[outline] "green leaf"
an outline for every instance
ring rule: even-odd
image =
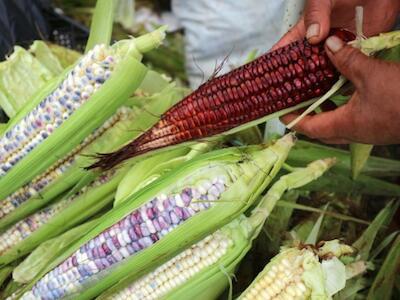
[[[322,225],[322,222],[324,218],[324,214],[321,214],[318,218],[314,225],[305,241],[306,244],[311,244],[315,245],[316,244],[318,240],[318,236]],[[323,209],[325,211],[326,211],[329,205],[327,203]]]
[[[349,175],[351,168],[351,153],[347,151],[319,144],[300,140],[299,139],[295,146],[290,153],[287,162],[291,165],[298,166],[300,167],[313,161],[319,159],[331,157],[336,157],[337,163],[331,168],[336,171],[340,171],[342,175]],[[371,156],[367,161],[365,166],[362,171],[362,174],[370,176],[381,177],[385,177],[400,176],[400,161]]]
[[[357,178],[366,164],[367,161],[370,156],[371,152],[373,148],[373,145],[370,145],[355,143],[351,144],[350,143],[351,159],[351,166],[352,178],[355,179]]]
[[[372,246],[375,240],[377,234],[381,228],[389,223],[400,204],[398,200],[397,202],[392,201],[383,209],[379,213],[375,218],[371,224],[363,233],[357,241],[353,243],[353,247],[357,249],[362,260],[368,260]]]
[[[5,282],[11,274],[14,268],[13,266],[6,266],[0,269],[0,289],[4,284]]]
[[[383,180],[363,175],[360,175],[356,180],[352,180],[348,175],[344,175],[342,171],[331,169],[324,176],[314,181],[302,188],[303,190],[312,191],[335,192],[333,193],[354,195],[361,194],[386,196],[400,196],[400,186]]]
[[[367,300],[379,299],[384,300],[388,300],[393,299],[392,296],[394,285],[396,275],[398,275],[400,263],[400,236],[398,236],[394,242],[389,252],[384,261],[382,266],[377,275],[368,294]]]

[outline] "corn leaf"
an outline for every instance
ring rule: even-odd
[[[383,180],[363,175],[360,175],[356,180],[352,180],[348,175],[344,175],[343,172],[336,170],[329,170],[326,175],[311,183],[302,188],[302,189],[310,191],[317,191],[332,192],[340,194],[364,194],[369,195],[392,196],[400,196],[400,186]]]
[[[314,160],[331,157],[336,157],[337,163],[332,168],[332,170],[340,170],[343,175],[349,175],[351,168],[351,152],[310,142],[299,140],[290,153],[287,161],[290,165],[297,166],[303,166]],[[371,156],[367,161],[362,171],[362,174],[377,177],[385,177],[400,176],[400,161]]]
[[[365,165],[370,155],[373,148],[373,145],[369,145],[356,143],[354,143],[350,145],[351,157],[351,166],[352,178],[355,179],[358,177]]]
[[[396,202],[392,201],[383,209],[379,213],[375,218],[371,224],[363,233],[357,241],[353,243],[353,247],[357,249],[362,260],[367,261],[370,255],[371,250],[377,234],[381,228],[389,223],[400,204],[399,200]]]
[[[4,285],[5,281],[6,281],[13,271],[14,267],[12,266],[7,266],[0,269],[0,288]]]
[[[398,275],[400,264],[400,237],[399,235],[393,243],[391,248],[384,261],[382,266],[377,275],[368,294],[367,299],[368,300],[378,299],[387,300],[393,299],[392,296],[396,275]]]
[[[315,245],[317,243],[319,234],[322,224],[322,222],[324,218],[324,214],[321,214],[318,218],[308,235],[305,241],[306,244],[311,244]],[[326,211],[328,207],[328,204],[324,206],[323,210]]]

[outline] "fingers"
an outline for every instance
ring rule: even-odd
[[[271,49],[272,51],[282,47],[290,43],[305,37],[313,44],[317,43],[327,37],[330,29],[330,17],[333,4],[332,5],[333,0],[309,0],[306,5],[304,12],[304,14],[300,19],[297,24],[286,33]]]
[[[282,47],[290,43],[300,39],[304,38],[306,31],[303,18],[301,18],[298,23],[294,26],[271,48],[272,51]]]
[[[294,130],[313,138],[323,140],[332,143],[341,143],[348,142],[352,136],[352,128],[353,128],[351,115],[347,105],[343,105],[335,110],[318,114],[311,116],[309,115],[304,117],[293,129]],[[299,116],[299,115],[291,113],[280,118],[286,125]]]
[[[369,76],[373,70],[375,62],[377,63],[374,59],[367,56],[357,49],[351,46],[344,43],[341,39],[336,36],[330,36],[326,41],[325,47],[329,58],[335,66],[344,76],[355,84],[355,86],[359,88],[362,84],[364,80],[365,76]]]
[[[311,0],[307,1],[304,13],[304,22],[306,29],[306,37],[310,43],[314,44],[320,42],[328,36],[330,28],[330,19],[331,13],[333,6],[333,0]]]

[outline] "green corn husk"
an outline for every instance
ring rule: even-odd
[[[56,258],[57,252],[71,245],[87,233],[91,229],[98,224],[99,218],[95,218],[83,224],[73,228],[57,237],[48,240],[44,242],[39,246],[16,267],[8,265],[1,270],[8,269],[12,275],[12,280],[2,292],[0,292],[0,299],[15,299],[14,294],[18,292],[23,286],[25,284],[32,280],[42,269],[46,267],[49,262]]]
[[[121,181],[118,187],[115,198],[114,206],[118,205],[127,199],[133,194],[152,182],[156,180],[168,172],[199,155],[206,152],[212,148],[212,144],[206,143],[200,143],[192,146],[193,147],[187,148],[183,147],[174,149],[168,152],[163,152],[142,160],[135,164],[128,172]],[[137,176],[137,174],[141,174],[141,176]]]
[[[216,299],[229,283],[229,276],[234,273],[235,269],[246,254],[250,250],[252,242],[259,234],[267,218],[277,202],[282,196],[285,191],[301,186],[320,176],[332,165],[333,160],[327,160],[323,161],[318,161],[311,163],[308,167],[299,169],[290,174],[281,177],[269,190],[249,217],[242,215],[227,225],[215,232],[204,240],[213,240],[217,236],[226,240],[229,245],[224,253],[218,253],[223,248],[218,246],[204,257],[205,261],[201,263],[197,261],[192,267],[196,271],[191,273],[190,277],[182,278],[183,267],[179,267],[177,283],[164,293],[160,293],[167,285],[159,286],[153,281],[147,283],[156,290],[157,299],[184,299],[190,297],[190,299]],[[138,278],[134,273],[125,278],[119,283],[100,296],[99,299],[135,299],[133,293],[140,298],[145,299],[145,292],[139,296],[140,293],[137,286],[132,285],[132,282],[137,283],[144,280],[142,278],[136,281],[132,278]],[[156,273],[165,274],[170,269],[165,269],[166,265],[171,264],[182,257],[183,253],[192,250],[185,250],[167,263],[158,267],[152,274]],[[204,266],[207,258],[215,256],[220,256],[215,258],[211,264]],[[190,249],[200,248],[203,241],[191,247]],[[127,285],[131,288],[126,289]],[[149,296],[155,296],[150,293]]]
[[[22,262],[13,270],[12,275],[15,281],[22,284],[27,283],[34,279],[34,277],[54,259],[57,257],[56,254],[68,247],[85,235],[94,227],[99,224],[99,217],[73,228],[57,237],[55,237],[44,242],[39,246]]]
[[[181,249],[202,238],[219,227],[228,223],[249,207],[276,174],[280,168],[294,142],[293,135],[288,135],[278,141],[270,147],[258,146],[238,149],[234,148],[220,150],[199,156],[155,181],[133,195],[109,212],[101,217],[101,224],[97,226],[71,247],[63,252],[25,288],[23,292],[27,291],[43,276],[52,269],[57,266],[84,244],[139,207],[161,193],[169,194],[174,191],[180,191],[185,187],[198,183],[207,178],[221,176],[227,178],[228,189],[223,192],[220,199],[210,208],[191,217],[148,248],[137,253],[111,269],[102,276],[96,276],[96,282],[91,282],[78,294],[70,295],[76,299],[90,299],[99,294],[129,274],[135,274],[139,276],[161,261],[151,259],[157,257],[164,261],[177,253]]]
[[[91,31],[86,45],[85,54],[95,46],[99,44],[105,43],[109,44],[111,40],[114,18],[114,12],[116,5],[115,1],[105,0],[97,0],[95,9],[92,17],[91,24]]]
[[[130,100],[133,108],[126,108],[127,114],[119,121],[91,143],[81,150],[75,158],[74,163],[50,184],[43,189],[40,193],[23,203],[16,209],[2,218],[0,218],[0,231],[5,229],[11,224],[25,217],[41,207],[77,183],[86,173],[83,168],[89,165],[93,160],[93,154],[115,149],[139,135],[143,129],[149,127],[157,121],[157,116],[166,110],[175,103],[180,100],[184,91],[180,88],[177,88],[174,83],[169,83],[164,80],[163,89],[157,90],[153,88],[154,95],[146,96],[138,96]],[[149,93],[145,85],[156,78],[161,83],[160,75],[150,71],[143,81],[144,86],[140,88],[141,93]]]
[[[14,267],[12,266],[7,266],[0,269],[0,288],[4,285],[9,276],[12,274]],[[1,298],[1,294],[0,292],[0,296]]]
[[[11,56],[5,61],[0,64],[0,106],[11,119],[25,104],[34,93],[57,74],[53,73],[34,56],[23,48],[16,46]]]
[[[23,256],[30,252],[38,245],[44,241],[60,234],[97,213],[109,205],[114,198],[118,186],[120,189],[122,179],[126,181],[124,184],[129,186],[131,190],[139,190],[149,184],[161,175],[160,173],[166,173],[169,171],[168,167],[175,166],[179,166],[185,159],[192,158],[211,148],[206,144],[202,144],[194,149],[183,149],[178,152],[176,151],[170,153],[171,162],[162,163],[160,168],[149,169],[148,172],[144,172],[143,166],[135,166],[130,169],[128,164],[116,171],[106,172],[84,189],[69,197],[66,197],[43,209],[46,211],[50,208],[61,204],[64,208],[28,236],[1,254],[0,259],[0,266],[11,262],[18,258]],[[166,158],[164,154],[162,157],[155,157],[151,161],[152,163],[165,162]],[[7,239],[7,235],[3,236],[0,233],[0,239]],[[179,158],[175,156],[184,153],[187,154]],[[132,194],[132,191],[126,197]]]
[[[80,58],[82,54],[74,50],[60,46],[56,44],[48,43],[47,45],[50,50],[55,57],[57,58],[63,69],[64,69],[75,63]]]
[[[55,56],[51,50],[47,45],[45,42],[38,40],[33,42],[33,43],[30,47],[29,52],[43,65],[55,76],[61,74],[64,69],[57,57]]]
[[[121,42],[123,45],[117,43],[112,49],[122,57],[122,61],[118,63],[116,69],[111,76],[89,100],[76,111],[59,127],[55,129],[53,134],[31,151],[0,179],[0,198],[3,198],[31,180],[37,175],[43,172],[51,165],[70,151],[86,137],[98,127],[116,111],[137,88],[143,80],[146,73],[146,68],[136,59],[141,57],[140,52],[144,52],[159,45],[164,36],[163,28],[148,35],[140,37],[134,40],[126,41]],[[42,89],[10,123],[8,128],[12,128],[18,122],[47,95],[57,87],[63,79],[68,70],[65,73]]]
[[[44,212],[50,209],[56,209],[57,206],[63,206],[62,211],[56,213],[45,223],[40,226],[29,235],[22,240],[14,244],[12,247],[1,253],[0,260],[0,266],[5,265],[29,253],[37,246],[44,241],[60,234],[91,217],[111,204],[118,184],[128,169],[128,167],[119,169],[116,173],[112,172],[103,175],[109,178],[100,177],[100,181],[95,181],[84,189],[70,197],[61,199],[48,207],[44,208]],[[4,235],[0,235],[0,239],[8,239],[6,230]]]
[[[0,105],[10,119],[18,113],[18,112],[30,99],[33,95],[49,81],[63,72],[63,69],[74,63],[80,58],[81,54],[72,50],[56,45],[48,45],[44,42],[38,40],[33,42],[28,51],[18,46],[14,46],[14,51],[10,57],[4,62],[0,63]]]

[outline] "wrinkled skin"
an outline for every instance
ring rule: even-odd
[[[387,62],[366,56],[356,49],[352,48],[336,37],[328,37],[325,46],[329,57],[341,73],[354,84],[356,90],[347,104],[333,110],[306,117],[295,126],[294,130],[313,138],[319,139],[327,143],[344,144],[354,142],[373,144],[393,144],[400,143],[400,90],[398,84],[400,80],[400,63]],[[355,6],[360,5],[364,6],[364,25],[363,30],[366,36],[376,35],[381,32],[390,31],[400,10],[400,1],[396,0],[357,0],[308,0],[303,17],[273,48],[278,48],[290,42],[306,36],[311,43],[315,44],[327,37],[330,27],[340,27],[354,30]],[[283,123],[288,123],[296,118],[299,114],[293,113],[282,117]]]

